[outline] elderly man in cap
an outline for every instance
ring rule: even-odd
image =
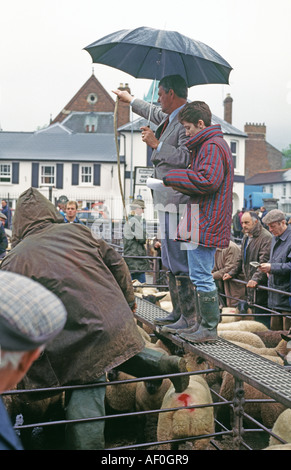
[[[38,283],[18,274],[6,272],[0,272],[0,294],[1,298],[0,319],[0,393],[13,389],[22,379],[42,351],[46,343],[58,335],[65,325],[67,313],[63,304],[54,294]],[[22,445],[15,432],[2,400],[0,398],[0,450],[22,450]]]
[[[7,219],[6,215],[0,212],[0,260],[4,258],[6,256],[6,252],[8,245],[8,241],[4,226]]]
[[[148,259],[138,257],[145,257],[147,254],[145,245],[147,237],[146,226],[146,222],[142,217],[145,207],[144,201],[140,199],[135,199],[130,206],[132,210],[132,212],[124,226],[124,236],[123,240],[124,244],[124,259],[131,273],[131,278],[139,280],[142,284],[146,282],[146,278],[145,273],[150,267]]]
[[[48,344],[40,359],[31,368],[25,378],[25,388],[36,388],[94,384],[102,383],[106,380],[105,373],[115,368],[137,377],[187,372],[185,360],[181,357],[164,354],[145,346],[145,342],[137,327],[132,313],[136,307],[134,292],[129,272],[125,262],[119,253],[102,239],[96,240],[86,226],[79,224],[66,224],[52,203],[33,187],[20,194],[17,204],[13,224],[12,249],[2,262],[1,269],[30,277],[42,284],[57,295],[62,301],[68,313],[68,319],[62,332]],[[71,423],[66,427],[67,448],[77,450],[95,450],[104,448],[104,420],[90,420],[86,423],[86,418],[105,416],[105,386],[97,386],[73,389],[66,394],[66,418],[72,421],[85,419],[85,422]],[[177,392],[183,392],[190,382],[187,375],[175,375],[171,379]]]
[[[291,292],[290,286],[291,264],[291,226],[287,225],[285,215],[281,210],[275,209],[267,213],[262,222],[266,225],[273,236],[271,244],[271,248],[269,262],[260,264],[259,269],[268,275],[268,287],[285,292]],[[268,291],[268,307],[273,310],[280,312],[282,314],[271,318],[271,329],[276,330],[288,330],[291,326],[291,308],[290,301],[291,297],[278,292]]]

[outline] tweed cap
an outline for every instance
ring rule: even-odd
[[[139,199],[136,199],[130,204],[131,208],[135,209],[136,208],[140,208],[145,209],[145,204],[143,200]]]
[[[285,215],[282,211],[277,209],[272,209],[274,210],[269,211],[266,215],[262,220],[264,224],[271,224],[271,223],[280,221],[285,220]]]
[[[2,219],[6,220],[7,219],[6,215],[1,212],[0,213],[0,219]]]
[[[35,349],[53,339],[63,328],[66,322],[67,314],[65,307],[58,297],[39,283],[21,275],[10,272],[0,271],[0,347],[6,351],[27,351]]]

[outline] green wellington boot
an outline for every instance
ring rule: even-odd
[[[145,377],[157,375],[178,374],[178,373],[187,372],[186,362],[184,358],[179,356],[169,355],[153,349],[145,347],[141,352],[137,354],[116,368],[135,377]],[[176,393],[181,393],[188,387],[189,381],[189,375],[183,376],[169,377],[174,386]]]
[[[198,329],[199,325],[199,321],[197,317],[197,301],[196,288],[189,277],[190,276],[183,275],[179,276],[176,276],[176,283],[178,287],[179,293],[179,297],[181,308],[182,313],[180,317],[176,322],[162,327],[161,332],[174,334],[179,333],[182,331],[185,331],[191,328],[193,332]]]
[[[181,315],[181,311],[180,307],[179,296],[178,288],[176,284],[176,276],[170,272],[167,272],[167,277],[170,295],[171,295],[171,299],[173,307],[173,311],[168,315],[166,317],[156,318],[155,317],[154,324],[159,325],[163,325],[173,323],[179,319]]]
[[[199,328],[194,332],[186,331],[178,335],[183,339],[194,343],[203,342],[212,342],[218,340],[217,331],[217,326],[219,322],[220,318],[220,314],[217,289],[210,292],[197,291],[198,303],[199,304],[201,320]]]

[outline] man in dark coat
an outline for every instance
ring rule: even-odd
[[[271,246],[270,257],[268,262],[263,264],[258,268],[263,272],[268,274],[268,286],[273,289],[291,293],[290,285],[291,267],[291,226],[286,224],[286,218],[284,213],[278,209],[274,209],[267,213],[263,219],[263,223],[267,225],[270,232],[273,236]],[[277,311],[285,315],[272,317],[271,322],[271,329],[276,330],[288,330],[291,326],[291,315],[290,296],[270,290],[268,293],[268,305],[270,309]]]
[[[104,374],[113,368],[120,368],[136,376],[146,376],[187,371],[181,357],[154,354],[144,346],[144,342],[135,323],[132,311],[135,307],[135,298],[129,271],[122,257],[102,239],[96,240],[86,226],[79,224],[67,224],[53,205],[40,192],[33,188],[29,188],[19,197],[14,218],[12,238],[12,249],[1,264],[1,269],[18,273],[31,278],[42,284],[58,296],[64,304],[68,313],[68,319],[64,329],[58,337],[48,345],[43,355],[32,367],[24,380],[24,388],[34,388],[95,383],[104,380]],[[95,387],[90,389],[74,390],[70,395],[67,408],[67,419],[76,419],[105,415],[104,405],[105,387]],[[104,421],[93,421],[69,426],[67,433],[70,448],[79,449],[99,449],[104,447]],[[176,390],[182,391],[187,385],[187,381],[177,381],[181,377],[177,377],[173,380]]]
[[[242,217],[242,224],[244,235],[241,247],[241,255],[231,270],[222,277],[224,281],[243,273],[245,278],[247,291],[247,300],[250,304],[255,303],[262,307],[268,308],[268,291],[261,289],[256,289],[256,297],[254,303],[254,289],[258,286],[267,286],[267,275],[249,263],[255,261],[261,263],[266,263],[269,259],[272,235],[261,224],[255,211],[245,211]],[[266,324],[269,328],[270,324],[269,317],[262,315],[257,315],[256,320]],[[253,313],[261,314],[267,311],[256,306]]]

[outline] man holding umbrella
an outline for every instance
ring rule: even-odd
[[[155,134],[148,126],[142,127],[142,139],[152,150],[151,161],[155,169],[154,177],[161,180],[172,169],[186,169],[190,162],[190,153],[186,146],[187,139],[184,128],[178,119],[178,113],[185,105],[187,101],[188,89],[185,80],[179,75],[167,75],[160,80],[158,92],[160,107],[139,99],[135,99],[126,91],[115,90],[115,93],[122,102],[130,103],[133,112],[151,121],[158,126]],[[173,307],[173,311],[165,318],[157,318],[154,322],[161,325],[170,324],[176,329],[185,328],[193,326],[186,321],[181,308],[194,310],[192,285],[188,273],[187,251],[183,249],[183,244],[173,240],[179,220],[179,207],[188,201],[188,196],[171,188],[164,187],[164,191],[153,191],[153,197],[155,208],[158,212],[161,232],[161,247],[162,263],[168,269],[167,276]]]

